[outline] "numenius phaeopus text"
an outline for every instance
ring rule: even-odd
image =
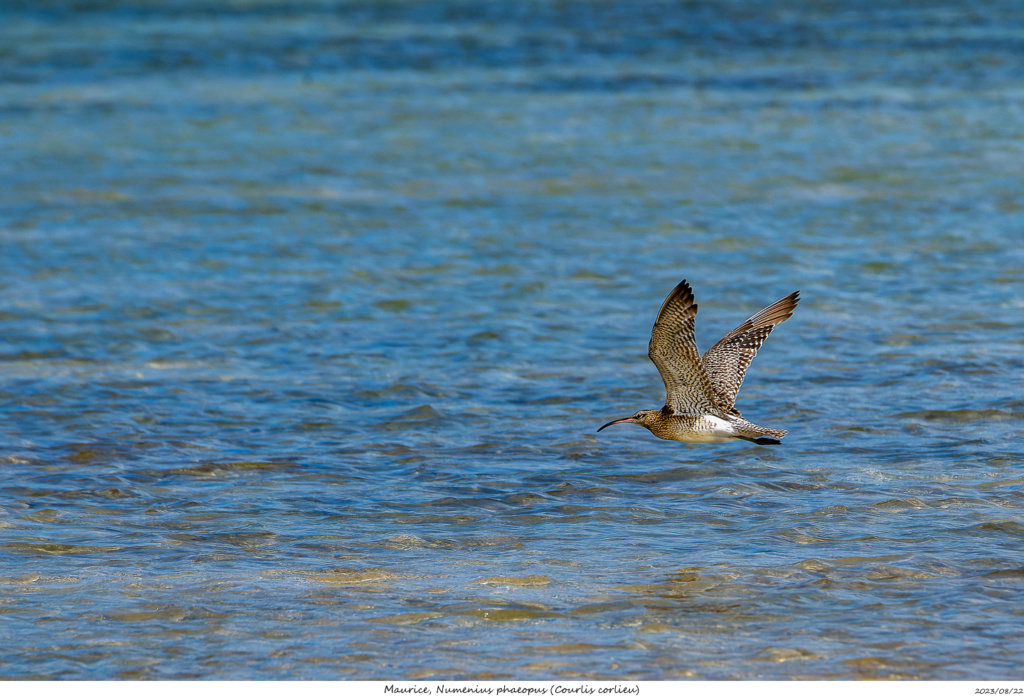
[[[617,423],[640,424],[661,439],[700,443],[713,443],[744,439],[759,444],[778,444],[787,431],[761,427],[746,421],[734,404],[746,371],[757,351],[776,325],[790,318],[799,300],[799,292],[795,292],[758,312],[725,336],[702,356],[697,349],[694,332],[697,309],[691,287],[684,279],[666,298],[657,316],[649,346],[649,357],[657,367],[666,386],[666,405],[658,410],[642,410],[629,417],[614,420],[600,427],[598,431]]]

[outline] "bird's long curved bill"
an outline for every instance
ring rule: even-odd
[[[636,419],[635,421],[632,417],[627,417],[625,418],[617,419],[607,423],[600,427],[597,431],[598,432],[614,424],[621,423],[635,423]]]

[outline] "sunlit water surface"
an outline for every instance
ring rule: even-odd
[[[1024,16],[1018,4],[919,2],[884,11],[868,3],[715,3],[319,2],[11,2],[0,8],[0,473],[0,673],[4,678],[435,679],[1019,678],[1024,656],[1024,333]],[[684,277],[699,299],[698,340],[702,349],[767,303],[800,288],[804,299],[793,318],[776,330],[752,366],[738,404],[750,420],[791,432],[780,447],[666,443],[629,424],[594,433],[603,422],[662,404],[663,388],[645,348],[660,301]]]

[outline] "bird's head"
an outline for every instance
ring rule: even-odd
[[[597,431],[599,432],[609,426],[619,423],[629,423],[638,424],[650,430],[654,423],[660,410],[641,410],[631,416],[614,420],[600,427]]]

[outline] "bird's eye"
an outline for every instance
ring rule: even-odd
[[[641,419],[642,417],[642,413],[637,413],[634,417],[634,419]]]

